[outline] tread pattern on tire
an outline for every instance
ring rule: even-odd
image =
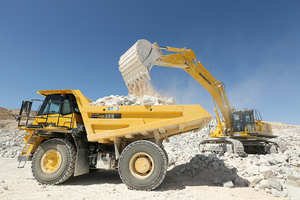
[[[72,143],[65,139],[55,138],[54,139],[50,139],[41,144],[35,152],[32,159],[32,163],[31,167],[32,173],[34,177],[40,184],[47,185],[54,185],[59,184],[65,181],[71,177],[73,175],[75,167],[76,151],[76,149]],[[33,166],[35,158],[39,151],[45,144],[49,143],[51,142],[55,142],[59,143],[64,144],[67,149],[67,154],[68,152],[69,157],[66,169],[62,175],[60,176],[58,180],[48,183],[46,183],[39,181],[35,174],[33,170]]]
[[[119,168],[118,166],[119,175],[123,183],[125,183],[128,188],[128,189],[142,191],[149,191],[153,190],[159,186],[163,181],[165,177],[167,171],[168,163],[165,152],[159,146],[152,142],[145,140],[139,140],[132,143],[125,147],[125,148],[122,152],[119,159]],[[122,169],[122,161],[123,157],[129,149],[136,145],[146,145],[154,148],[159,154],[162,159],[162,169],[161,174],[156,182],[149,186],[150,187],[144,188],[134,187],[127,182],[126,178],[123,177],[121,169]]]

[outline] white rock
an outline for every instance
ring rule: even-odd
[[[271,188],[271,194],[276,197],[277,197],[281,196],[279,195],[279,191],[273,188]]]
[[[267,186],[269,189],[273,188],[279,191],[283,190],[282,189],[282,186],[278,180],[274,178],[270,178],[268,179],[267,180]]]
[[[169,105],[174,105],[175,103],[175,98],[171,97],[173,98],[170,98],[165,102]]]
[[[271,194],[271,189],[267,188],[265,188],[265,191],[270,194]]]
[[[258,169],[259,171],[259,167],[255,165],[250,165],[252,166],[249,166],[246,170],[247,173],[251,175],[258,175],[259,173]]]
[[[258,176],[256,176],[250,183],[249,187],[252,188],[256,186],[262,179],[262,177]]]
[[[154,103],[158,102],[158,98],[153,96],[148,95],[144,95],[143,98],[143,104],[156,104]]]
[[[295,177],[291,175],[288,175],[287,178],[286,183],[286,187],[288,194],[289,199],[292,200],[300,200],[300,178]]]
[[[273,154],[274,159],[276,163],[286,163],[287,157],[286,155]]]
[[[223,187],[232,188],[234,186],[232,181],[228,181],[223,183]]]
[[[265,189],[267,186],[267,180],[261,180],[259,183],[257,188],[260,190]]]

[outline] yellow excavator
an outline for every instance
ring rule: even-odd
[[[153,65],[177,68],[180,68],[189,74],[199,83],[212,95],[214,104],[214,109],[217,121],[217,126],[215,130],[210,133],[210,139],[200,142],[200,151],[203,152],[207,151],[221,153],[229,152],[241,155],[245,155],[245,153],[257,153],[264,154],[273,152],[284,151],[284,146],[278,141],[272,140],[275,136],[272,131],[271,125],[262,121],[259,110],[244,110],[236,111],[235,107],[231,104],[227,98],[224,84],[213,77],[209,72],[200,62],[196,60],[196,55],[191,49],[167,47],[162,47],[157,44],[142,39],[137,41],[133,46],[120,57],[119,64],[119,69],[122,75],[130,93],[138,95],[147,91],[150,79],[150,71]],[[163,51],[174,52],[163,54]],[[219,117],[219,110],[223,118]]]

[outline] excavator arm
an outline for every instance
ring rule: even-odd
[[[171,47],[165,47],[167,48],[161,48],[167,51],[179,52],[175,54],[163,55],[154,62],[154,65],[164,66],[168,67],[181,68],[189,74],[209,92],[212,96],[215,103],[218,107],[225,121],[226,126],[231,130],[231,120],[230,115],[235,109],[230,103],[227,98],[225,91],[224,85],[219,81],[212,76],[209,72],[201,63],[201,62],[196,60],[196,56],[194,52],[190,49],[186,49],[184,48],[180,49]],[[217,108],[215,105],[215,110],[218,122],[218,124],[221,124]],[[158,48],[160,48],[156,43],[154,45]]]
[[[139,91],[142,89],[136,90],[132,88],[142,86],[141,82],[147,77],[150,77],[149,73],[153,65],[163,66],[177,68],[181,68],[189,74],[199,83],[212,95],[215,105],[215,110],[218,122],[218,126],[217,130],[219,130],[221,134],[230,134],[226,131],[223,132],[223,128],[221,124],[220,119],[216,105],[217,105],[225,121],[226,126],[232,134],[231,119],[231,112],[235,111],[235,108],[230,103],[227,98],[223,84],[212,76],[209,72],[200,62],[196,60],[196,56],[192,49],[168,47],[161,47],[156,43],[152,44],[145,40],[139,40],[134,46],[130,48],[131,52],[126,52],[121,58],[119,62],[120,67],[119,68],[123,76],[129,91]],[[162,50],[173,52],[176,52],[173,54],[163,55]],[[138,75],[136,76],[137,69],[140,69]],[[131,72],[130,70],[134,68]]]

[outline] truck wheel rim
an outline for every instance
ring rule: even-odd
[[[49,174],[55,173],[60,167],[61,165],[62,160],[61,157],[61,153],[58,151],[54,149],[51,149],[44,153],[41,160],[41,168],[44,173]]]
[[[140,153],[137,153],[130,159],[129,166],[130,171],[133,176],[139,179],[145,179],[147,178],[153,173],[154,169],[154,163],[152,158],[149,154],[142,152],[138,152]]]

